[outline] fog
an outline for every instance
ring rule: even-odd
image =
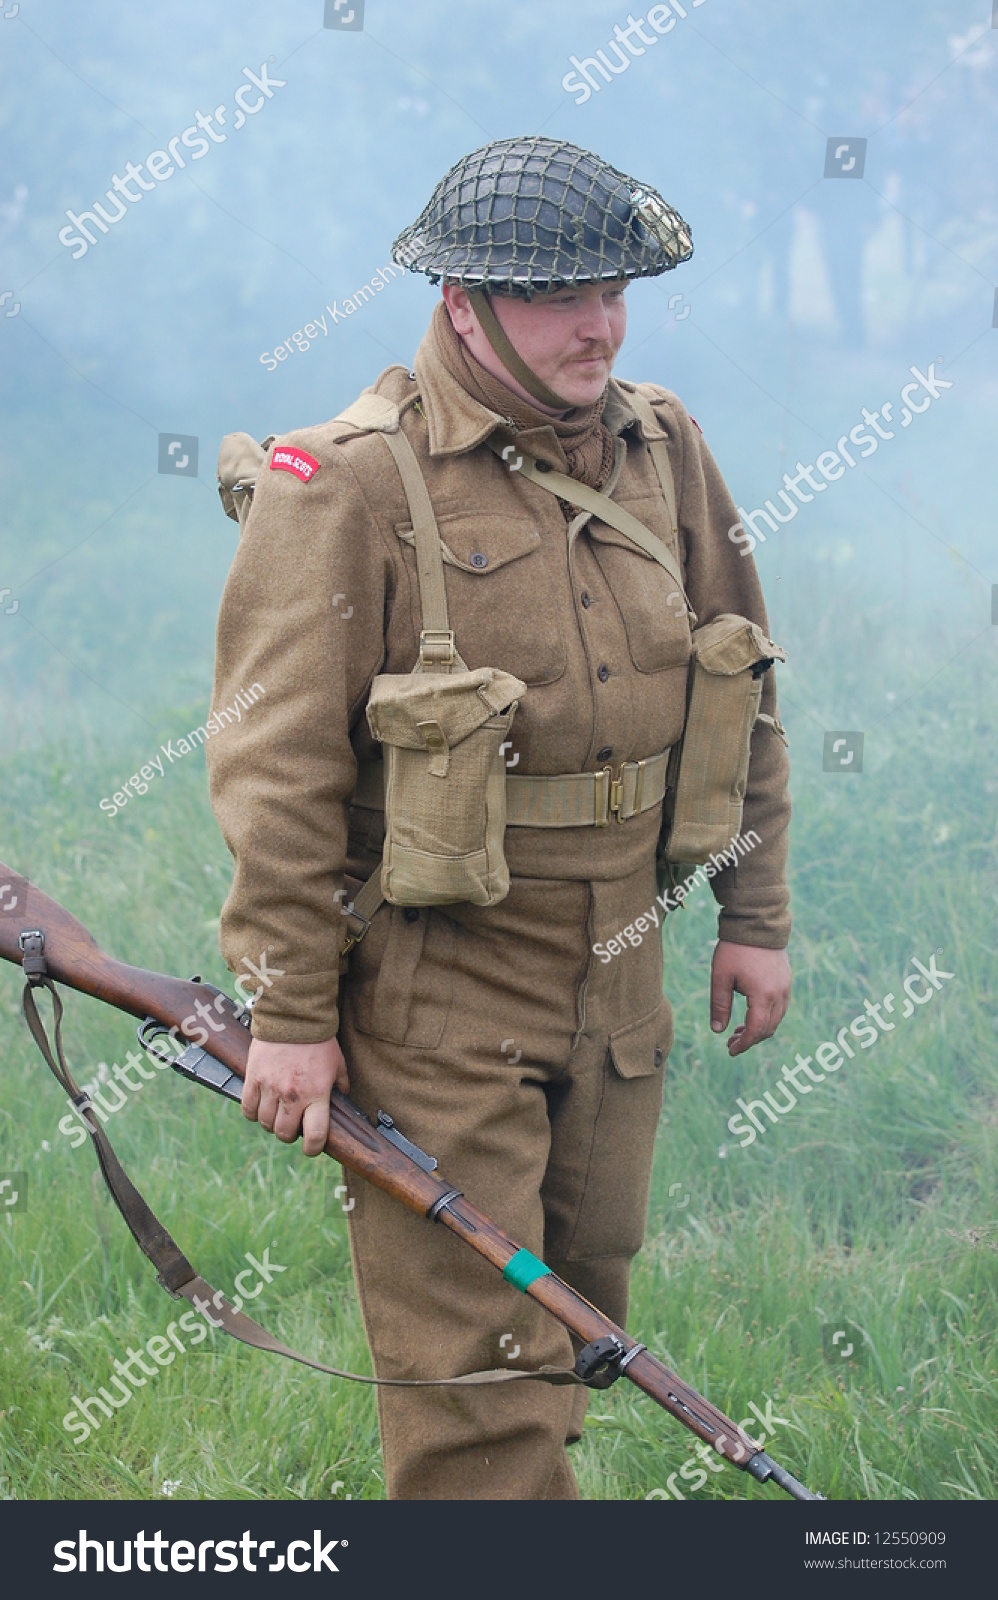
[[[335,7],[325,27],[323,0],[144,6],[26,0],[0,17],[4,161],[0,196],[3,449],[0,653],[6,745],[82,733],[145,745],[167,706],[208,700],[215,614],[237,533],[217,501],[213,472],[221,436],[239,428],[260,437],[331,417],[392,362],[410,363],[438,293],[420,276],[391,277],[348,314],[344,302],[390,261],[390,244],[456,157],[491,138],[535,131],[571,139],[656,187],[690,220],[696,253],[686,266],[629,289],[629,332],[616,371],[673,388],[698,420],[741,508],[760,509],[791,476],[891,401],[893,432],[781,526],[755,519],[766,540],[755,548],[776,635],[792,650],[788,684],[808,679],[816,633],[842,654],[842,684],[856,675],[856,628],[864,619],[908,666],[867,668],[847,711],[827,670],[808,692],[827,723],[865,726],[953,659],[991,659],[998,175],[995,168],[998,41],[985,0],[869,7],[858,0],[691,0],[629,37],[636,53],[608,49],[625,9],[603,4],[490,5],[376,0]],[[901,428],[902,388],[935,365],[936,398]],[[111,183],[156,150],[164,153],[122,199]],[[117,222],[83,221],[92,243],[69,222],[97,203]],[[584,64],[601,48],[615,72]]]

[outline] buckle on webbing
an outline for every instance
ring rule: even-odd
[[[351,949],[364,938],[369,930],[371,923],[370,919],[357,910],[355,905],[351,904],[349,910],[345,907],[341,907],[341,915],[358,921],[363,925],[358,932],[348,932],[340,951],[340,959],[346,956]]]
[[[421,664],[453,664],[455,657],[455,637],[453,629],[422,629],[419,638],[419,660]]]

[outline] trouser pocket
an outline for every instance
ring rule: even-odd
[[[664,1066],[673,1038],[672,1010],[664,996],[650,1013],[611,1032],[602,1068],[598,1107],[592,1128],[590,1151],[576,1221],[563,1257],[568,1261],[607,1256],[631,1258],[642,1245],[647,1213],[652,1162],[663,1093]]]
[[[455,932],[453,923],[440,911],[384,904],[376,913],[365,937],[352,951],[350,971],[342,981],[343,1003],[350,1006],[356,1030],[387,1042],[419,1049],[432,1049],[439,1046],[452,1003]]]

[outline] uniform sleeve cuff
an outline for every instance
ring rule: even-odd
[[[262,993],[252,1007],[251,1037],[274,1043],[319,1043],[336,1036],[339,1023],[338,994],[339,972],[334,970],[305,974],[285,974]]]
[[[785,949],[789,943],[792,921],[789,911],[783,910],[766,914],[754,909],[740,913],[729,907],[721,911],[718,918],[718,938],[736,943],[770,949]]]

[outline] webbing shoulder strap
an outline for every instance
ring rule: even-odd
[[[393,456],[409,509],[416,555],[422,619],[420,646],[420,668],[448,672],[452,667],[467,670],[456,648],[449,625],[441,540],[438,526],[421,468],[412,446],[401,427],[399,406],[373,391],[366,391],[333,421],[347,424],[354,431],[379,433]],[[414,396],[403,409],[416,401]]]
[[[669,513],[671,525],[673,544],[678,557],[678,518],[674,476],[665,441],[658,437],[648,437],[646,441]],[[627,389],[629,401],[644,427],[651,435],[660,432],[660,426],[649,401],[635,389]]]
[[[453,632],[450,628],[440,532],[421,468],[408,438],[397,424],[399,414],[395,413],[395,428],[379,424],[375,419],[359,421],[355,424],[380,433],[395,460],[408,505],[415,547],[422,619],[420,642],[420,667],[427,670],[449,672],[452,667],[466,671],[466,665],[457,651]],[[345,968],[345,959],[353,945],[365,936],[371,920],[386,900],[381,888],[380,866],[363,885],[348,908],[342,908],[347,920],[347,930],[340,951],[341,973]]]
[[[381,436],[392,453],[408,503],[414,538],[422,613],[421,663],[433,670],[448,670],[451,663],[463,665],[457,655],[449,625],[444,571],[439,530],[425,481],[416,456],[405,433],[400,429],[395,432],[382,432]],[[449,649],[440,639],[449,639],[450,660],[445,659]]]

